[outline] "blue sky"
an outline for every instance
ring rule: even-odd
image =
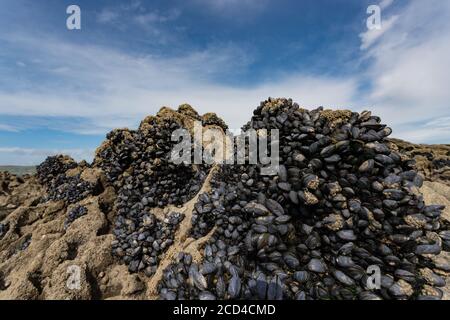
[[[187,101],[201,112],[213,111],[224,118],[231,128],[238,128],[248,120],[258,103],[270,96],[291,97],[304,107],[349,108],[358,111],[370,109],[395,129],[393,136],[416,142],[435,143],[450,143],[450,2],[438,0],[319,0],[313,1],[253,0],[115,1],[0,0],[0,156],[0,164],[37,164],[49,154],[67,153],[78,159],[91,160],[93,152],[109,130],[118,127],[136,127],[146,115],[156,113],[161,106],[176,106]],[[76,3],[81,9],[82,29],[69,31],[66,27],[66,7]],[[367,7],[373,4],[381,6],[382,30],[367,30]]]

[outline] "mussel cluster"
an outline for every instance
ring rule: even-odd
[[[171,136],[173,132],[181,127],[179,123],[172,119],[163,119],[151,118],[138,130],[134,131],[124,130],[116,130],[107,135],[108,143],[97,153],[96,164],[102,168],[110,181],[114,183],[115,187],[119,190],[118,195],[119,200],[118,205],[119,213],[128,213],[132,216],[144,212],[153,207],[164,207],[171,204],[180,205],[186,202],[199,191],[202,181],[205,177],[205,173],[201,166],[194,168],[193,166],[184,164],[176,165],[171,162],[171,152],[176,142],[171,141]]]
[[[47,194],[43,201],[56,201],[63,200],[70,204],[75,203],[85,198],[93,193],[97,186],[82,179],[80,174],[68,175],[68,170],[77,168],[79,165],[69,156],[49,156],[44,162],[37,167],[37,176],[39,180],[47,189]]]
[[[61,155],[56,156],[50,156],[36,168],[37,172],[37,176],[40,182],[45,185],[50,186],[53,180],[57,178],[60,174],[65,174],[67,170],[72,169],[77,167],[77,163],[69,157]]]
[[[50,201],[48,200],[56,201],[63,200],[70,204],[78,202],[83,199],[92,194],[96,186],[88,182],[81,179],[80,175],[70,176],[64,174],[60,174],[56,179],[54,179],[51,183],[48,189],[48,195],[46,196],[45,201]]]
[[[177,141],[172,141],[172,133],[179,128],[192,129],[193,121],[200,121],[203,126],[213,126],[226,129],[225,123],[214,114],[199,115],[189,105],[182,105],[176,112],[165,107],[154,117],[145,118],[138,130],[113,130],[98,150],[92,168],[101,170],[116,192],[112,253],[127,265],[130,272],[141,272],[150,277],[163,275],[156,287],[160,299],[440,299],[445,282],[437,270],[448,270],[449,266],[437,265],[433,257],[449,249],[450,235],[448,223],[441,219],[442,205],[425,205],[419,190],[424,180],[416,171],[414,161],[400,152],[387,138],[392,130],[369,112],[332,111],[321,108],[310,111],[301,108],[289,99],[270,99],[261,103],[242,131],[279,129],[279,164],[275,175],[264,175],[260,164],[214,165],[214,173],[205,181],[212,167],[208,165],[174,164],[171,160],[171,153]],[[51,156],[38,169],[38,177],[47,187],[50,199],[75,203],[94,192],[95,186],[83,180],[72,159]],[[83,206],[76,206],[69,213],[64,228],[87,211]],[[169,254],[178,254],[164,270],[158,269],[168,250],[174,245]],[[178,246],[187,239],[199,245],[197,255],[191,251],[194,246]],[[0,225],[0,238],[8,228]],[[190,220],[186,223],[185,212],[189,212]]]
[[[67,229],[73,221],[87,214],[88,212],[87,208],[84,206],[78,205],[76,206],[70,210],[64,223],[64,229]]]
[[[184,128],[182,124],[203,120],[189,105],[181,105],[178,110],[164,115],[164,107],[158,117],[147,117],[141,124],[138,130],[116,130],[107,135],[107,140],[97,152],[95,165],[101,167],[109,180],[116,188],[117,194],[115,205],[117,213],[114,229],[116,240],[113,244],[113,254],[123,260],[128,266],[131,272],[143,271],[150,276],[155,272],[161,256],[172,243],[174,234],[179,223],[185,217],[179,213],[171,212],[164,220],[158,219],[150,211],[154,208],[163,208],[169,205],[182,205],[192,198],[199,191],[207,172],[207,166],[202,165],[194,166],[187,164],[176,165],[171,160],[171,152],[174,145],[179,141],[172,141],[172,134],[176,129]],[[215,117],[210,116],[210,123],[214,122]]]
[[[203,260],[194,262],[188,254],[181,253],[177,260],[166,269],[158,288],[161,299],[238,299],[242,298],[279,299],[441,299],[444,279],[431,270],[436,268],[431,258],[448,247],[448,225],[439,219],[443,206],[435,205],[426,206],[418,189],[422,184],[422,179],[414,169],[414,162],[398,153],[386,139],[392,131],[370,112],[331,111],[320,108],[308,112],[288,99],[268,99],[257,108],[252,119],[243,129],[278,129],[280,134],[280,167],[276,176],[260,175],[260,165],[223,165],[211,183],[211,191],[200,195],[193,214],[191,236],[198,239],[214,231],[202,251]],[[372,286],[372,271],[380,270],[380,286]]]
[[[118,216],[115,226],[114,233],[116,237],[112,244],[112,249],[114,254],[122,259],[128,266],[130,272],[143,271],[148,277],[155,273],[162,256],[167,249],[173,244],[173,239],[179,223],[184,219],[184,215],[176,212],[172,212],[165,218],[161,221],[152,214],[145,214],[139,219],[130,219],[123,216]]]

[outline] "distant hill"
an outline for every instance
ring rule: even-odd
[[[34,174],[36,171],[36,167],[34,166],[0,166],[0,172],[6,171],[16,175],[20,175],[21,176],[27,174]]]

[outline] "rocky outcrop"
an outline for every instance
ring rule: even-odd
[[[309,111],[286,99],[268,99],[256,109],[245,130],[280,129],[280,167],[276,176],[260,176],[260,165],[209,165],[173,164],[168,157],[174,145],[170,135],[176,128],[185,128],[192,132],[195,120],[222,133],[228,127],[216,114],[199,115],[190,105],[182,105],[176,110],[165,107],[155,116],[146,117],[137,130],[119,129],[112,131],[98,149],[93,163],[77,163],[66,156],[51,157],[38,167],[36,175],[21,178],[8,174],[0,174],[0,299],[242,299],[448,299],[449,241],[450,196],[447,173],[448,146],[418,146],[387,138],[392,131],[370,112],[335,111],[319,109]],[[366,268],[370,265],[378,265],[383,273],[381,289],[368,290]],[[417,171],[425,177],[425,183]]]

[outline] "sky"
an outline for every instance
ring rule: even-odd
[[[145,116],[156,113],[162,106],[176,107],[183,103],[189,103],[201,113],[215,112],[227,122],[230,128],[239,128],[248,121],[258,104],[269,97],[289,97],[305,108],[312,109],[321,106],[335,109],[370,110],[393,128],[393,136],[417,143],[450,143],[450,1],[434,0],[201,0],[110,1],[96,0],[0,0],[0,165],[36,165],[49,155],[60,153],[69,154],[77,160],[92,160],[95,149],[113,128],[136,128]],[[66,8],[73,3],[81,8],[81,30],[68,30]],[[381,10],[381,29],[367,28],[368,8],[377,4]]]

